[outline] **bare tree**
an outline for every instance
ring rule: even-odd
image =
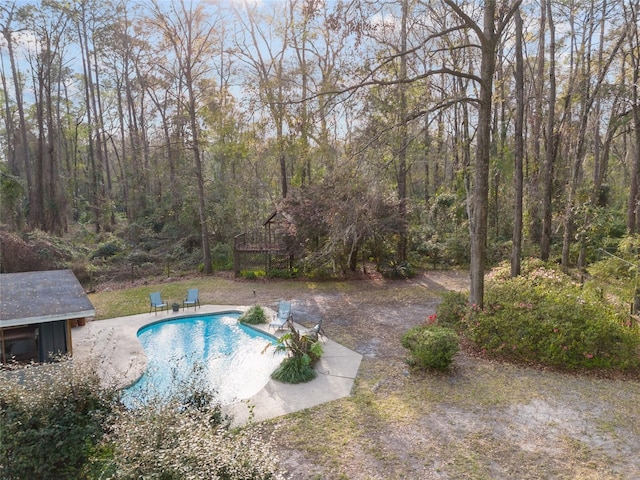
[[[4,6],[0,5],[0,10],[3,14],[4,20],[2,27],[2,33],[7,45],[15,96],[15,101],[18,108],[20,148],[18,151],[21,157],[26,180],[26,186],[30,209],[29,214],[30,223],[34,223],[32,220],[38,213],[35,208],[35,203],[33,180],[31,169],[31,162],[28,138],[28,133],[23,98],[22,83],[14,51],[14,31],[12,25],[14,19],[19,12],[15,1],[9,6]]]
[[[267,108],[275,129],[276,154],[280,172],[281,195],[285,199],[289,192],[289,176],[287,170],[286,145],[286,127],[287,105],[291,99],[287,97],[286,53],[289,46],[289,40],[291,16],[284,15],[284,19],[273,21],[272,25],[265,29],[265,21],[261,19],[256,6],[245,5],[245,12],[237,12],[237,18],[245,30],[242,36],[237,37],[236,52],[239,58],[247,67],[248,80],[253,85],[261,104]],[[280,38],[274,37],[272,28],[280,34]]]
[[[36,121],[38,133],[38,149],[34,165],[35,193],[34,197],[38,216],[33,218],[36,227],[48,232],[60,235],[66,230],[66,197],[63,193],[64,186],[61,179],[60,124],[56,99],[59,95],[59,86],[63,81],[63,58],[69,19],[64,11],[44,5],[37,9],[32,10],[28,20],[29,28],[39,36],[39,45],[35,54],[31,59],[34,84],[34,91],[36,95]]]
[[[165,12],[158,0],[152,0],[151,21],[162,33],[163,41],[171,49],[178,67],[177,74],[184,80],[185,95],[181,100],[187,113],[190,133],[190,146],[193,156],[198,193],[198,209],[202,242],[204,273],[209,274],[213,272],[206,206],[205,182],[202,152],[203,143],[201,136],[198,113],[201,106],[199,102],[201,93],[199,87],[211,68],[210,63],[213,57],[215,26],[201,4],[194,7],[192,3],[184,0],[172,0],[168,6],[170,13]]]
[[[471,261],[470,266],[470,303],[482,308],[484,299],[484,276],[485,272],[488,208],[489,172],[491,137],[491,122],[494,73],[496,65],[496,49],[500,38],[512,16],[520,4],[520,0],[502,3],[498,6],[495,0],[486,1],[481,25],[472,18],[454,0],[443,0],[467,27],[473,30],[478,39],[481,56],[480,74],[478,80],[480,85],[475,157],[475,167],[470,224]]]
[[[583,74],[580,82],[582,87],[577,93],[580,95],[581,102],[578,129],[575,141],[574,160],[571,172],[567,200],[563,222],[564,230],[563,235],[562,264],[565,268],[569,266],[569,254],[574,228],[574,212],[575,200],[586,150],[586,137],[588,121],[592,112],[594,103],[599,94],[604,81],[609,72],[609,68],[616,57],[620,48],[627,38],[626,29],[619,34],[607,56],[604,60],[601,53],[595,74],[595,84],[590,83],[592,76],[591,71],[590,44],[595,23],[594,16],[596,12],[590,11],[588,26],[585,33],[587,46],[581,46],[581,51],[585,52],[587,56],[583,60]],[[606,2],[603,1],[601,13],[604,23],[606,14]],[[599,48],[602,53],[605,42],[601,41]]]

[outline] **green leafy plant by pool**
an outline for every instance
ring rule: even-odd
[[[319,360],[323,352],[323,348],[318,339],[317,333],[312,332],[301,333],[291,324],[290,331],[283,335],[279,338],[275,347],[276,352],[286,352],[288,355],[271,375],[273,379],[286,383],[290,383],[294,384],[308,382],[316,377],[315,365]]]
[[[257,305],[255,305],[244,313],[242,315],[239,319],[241,323],[253,325],[266,323],[267,319],[266,315],[263,308]]]

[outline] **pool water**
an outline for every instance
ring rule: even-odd
[[[137,382],[125,390],[123,397],[125,405],[132,406],[154,396],[168,396],[183,384],[203,382],[206,388],[216,390],[216,399],[223,405],[249,398],[259,392],[267,383],[271,374],[284,358],[284,354],[274,355],[274,347],[264,348],[275,343],[275,338],[238,323],[239,312],[188,317],[151,324],[141,329],[137,334],[147,356],[147,370]]]

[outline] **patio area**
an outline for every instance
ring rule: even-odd
[[[138,329],[155,322],[194,315],[219,313],[229,311],[244,311],[249,307],[222,305],[203,305],[196,311],[186,310],[141,314],[89,322],[85,326],[72,328],[74,362],[82,363],[93,362],[105,384],[123,388],[135,382],[146,370],[146,356],[137,336]],[[250,420],[257,422],[305,409],[350,395],[362,359],[361,355],[327,338],[322,336],[324,353],[316,367],[317,377],[310,382],[294,385],[270,380],[264,388],[251,398],[225,406],[225,411],[233,417],[235,425],[241,425]],[[267,318],[271,318],[275,312],[265,307]],[[253,326],[267,332],[268,324]],[[303,326],[295,324],[296,328],[304,330]]]

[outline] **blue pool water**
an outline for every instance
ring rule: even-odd
[[[206,386],[217,391],[216,399],[223,405],[251,397],[266,385],[271,374],[283,359],[283,354],[274,355],[274,348],[270,347],[265,351],[266,345],[273,345],[275,341],[272,337],[238,323],[239,311],[213,315],[188,317],[156,323],[143,328],[137,334],[147,356],[147,370],[139,380],[125,391],[123,401],[130,406],[156,395],[165,396],[185,382],[204,381]]]

